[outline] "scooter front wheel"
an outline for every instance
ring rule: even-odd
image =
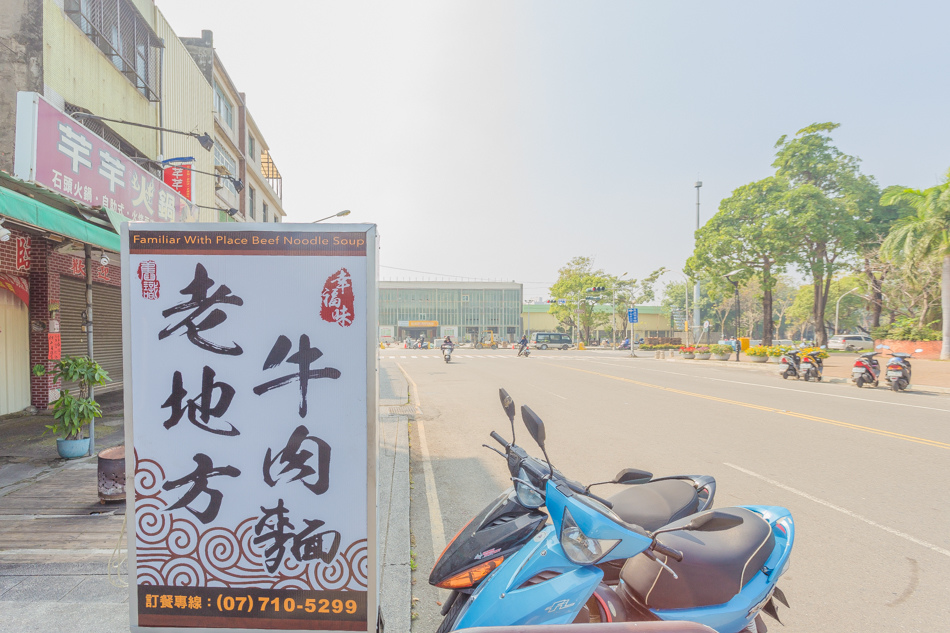
[[[454,601],[437,630],[436,633],[448,633],[453,630],[461,613],[471,598],[469,594],[460,593]]]

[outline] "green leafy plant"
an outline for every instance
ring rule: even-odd
[[[710,353],[718,355],[726,355],[731,354],[734,350],[733,346],[728,345],[718,344],[714,344],[709,346]]]
[[[769,354],[770,347],[762,345],[756,346],[751,346],[744,351],[747,356],[758,357],[767,356],[772,354]]]
[[[792,348],[786,346],[769,346],[766,353],[770,357],[780,357],[787,351]]]
[[[937,341],[942,339],[941,333],[929,326],[919,326],[917,318],[907,317],[903,317],[895,320],[893,323],[873,329],[871,334],[873,339],[880,340],[927,341]],[[929,325],[936,325],[936,321]]]
[[[105,385],[110,379],[106,371],[95,361],[87,357],[66,357],[56,362],[50,370],[38,363],[33,369],[34,376],[50,375],[55,381],[78,383],[78,397],[73,395],[68,389],[62,389],[58,398],[51,403],[54,414],[54,423],[46,426],[47,431],[63,435],[64,439],[81,439],[83,428],[95,418],[101,416],[101,407],[95,399],[89,397],[90,387]]]

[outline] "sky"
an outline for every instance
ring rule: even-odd
[[[179,36],[198,36],[203,29],[213,30],[215,48],[263,132],[283,179],[286,222],[308,222],[349,208],[348,221],[377,223],[381,239],[381,279],[511,280],[524,283],[524,298],[545,297],[560,268],[575,255],[589,256],[607,273],[640,279],[661,265],[673,271],[663,279],[674,282],[692,250],[696,216],[696,181],[701,181],[701,221],[706,222],[735,188],[771,174],[775,140],[815,122],[840,122],[833,136],[839,149],[862,159],[862,169],[883,185],[926,187],[939,183],[950,164],[950,128],[947,123],[950,4],[931,1],[650,1],[597,2],[468,0],[399,2],[251,0],[155,0]]]

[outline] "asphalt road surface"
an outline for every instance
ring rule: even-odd
[[[554,464],[568,476],[586,483],[608,479],[625,467],[639,467],[657,474],[710,474],[718,480],[716,507],[744,504],[780,505],[791,509],[798,533],[789,569],[780,582],[792,609],[779,608],[785,628],[767,619],[772,631],[807,632],[938,631],[950,628],[950,506],[945,499],[950,468],[950,395],[858,389],[851,385],[787,382],[774,373],[696,363],[633,359],[620,352],[538,351],[519,359],[513,350],[458,350],[447,366],[438,351],[382,350],[382,364],[401,367],[415,385],[423,412],[411,426],[413,548],[417,568],[414,574],[414,633],[434,632],[441,620],[439,604],[449,593],[426,584],[434,559],[450,538],[509,483],[503,459],[482,447],[492,429],[510,436],[509,424],[499,404],[498,387],[505,387],[518,405],[528,404],[546,423],[548,452]],[[518,442],[540,457],[518,417]]]

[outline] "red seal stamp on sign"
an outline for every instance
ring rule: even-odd
[[[142,291],[142,298],[149,300],[154,300],[159,298],[160,294],[160,283],[157,277],[157,266],[155,261],[151,260],[147,260],[140,263],[138,267],[137,274],[141,281]]]
[[[321,317],[324,321],[337,324],[343,327],[348,327],[352,324],[354,316],[354,296],[351,277],[346,268],[342,268],[326,279],[321,296]]]

